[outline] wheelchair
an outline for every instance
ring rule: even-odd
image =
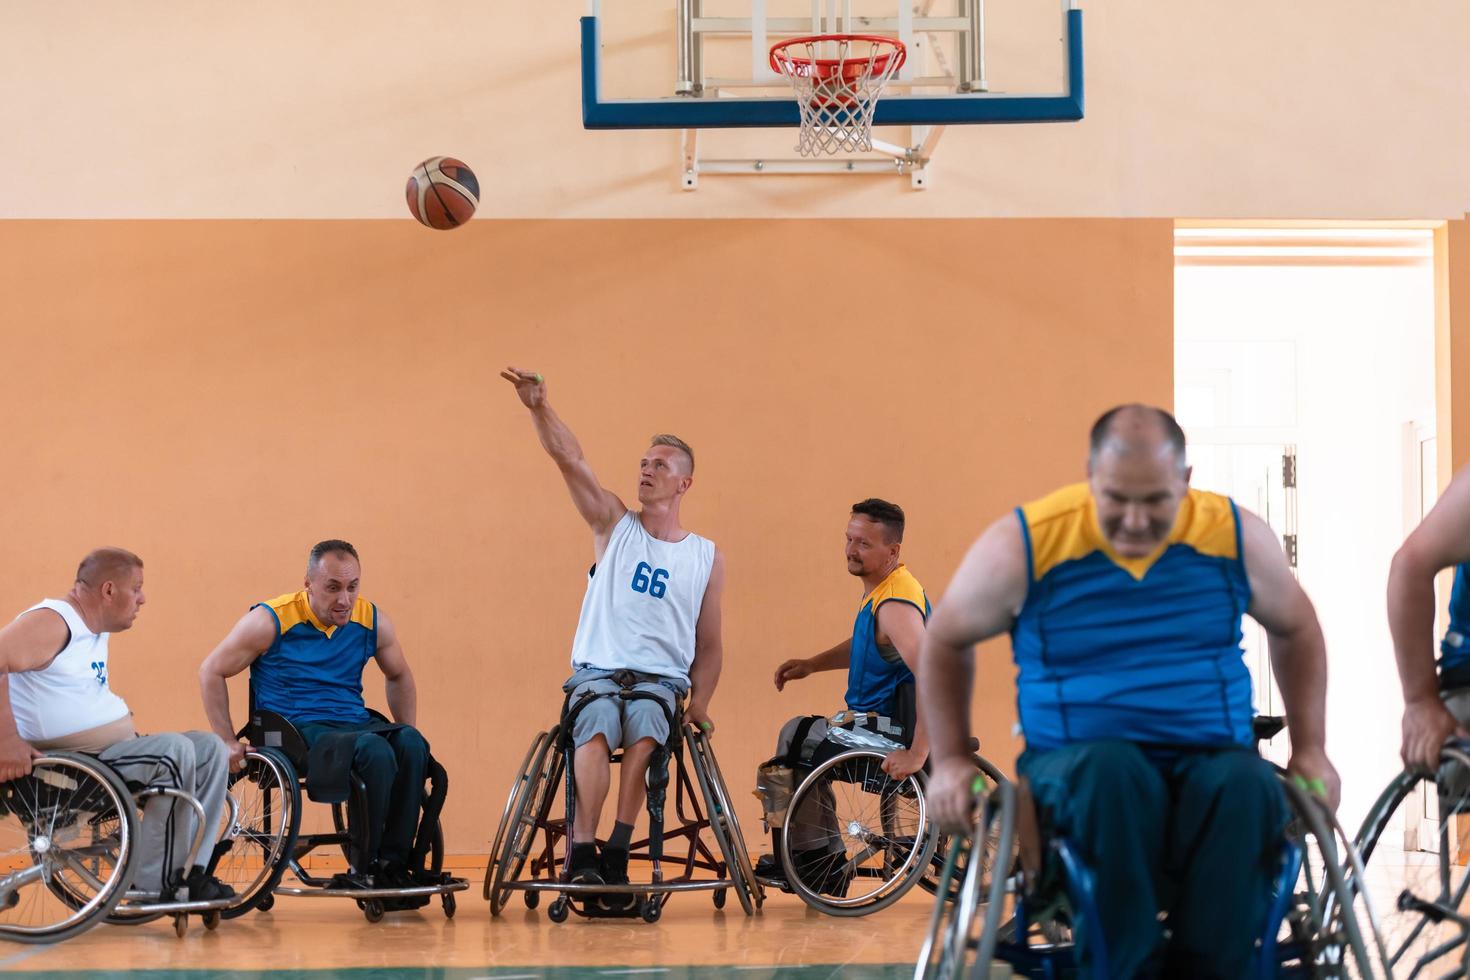
[[[936,902],[916,968],[915,979],[989,976],[991,962],[1002,960],[1022,976],[1051,978],[1074,975],[1079,966],[1073,935],[1080,931],[1091,936],[1101,976],[1108,975],[1093,875],[1065,838],[1042,843],[1039,867],[1029,868],[1019,858],[1022,821],[1033,834],[1034,815],[1025,813],[1018,787],[1003,782],[984,799],[969,839],[952,841],[940,879],[945,885],[959,881],[955,903]],[[1388,959],[1366,891],[1358,886],[1364,871],[1357,849],[1323,802],[1281,775],[1292,816],[1283,839],[1280,865],[1255,958],[1255,975],[1263,977],[1391,978]],[[1257,718],[1256,737],[1268,737],[1282,728],[1280,718]],[[969,863],[957,874],[966,855]]]
[[[1464,906],[1470,879],[1466,864],[1470,859],[1470,742],[1455,738],[1442,747],[1439,768],[1435,773],[1403,772],[1390,782],[1367,813],[1356,840],[1367,868],[1365,891],[1391,873],[1398,889],[1383,917],[1383,931],[1389,962],[1400,977],[1465,977],[1470,974],[1470,911]],[[1393,848],[1381,844],[1395,814],[1402,815],[1406,837],[1401,880],[1386,867],[1392,858],[1385,853],[1375,865],[1373,855]]]
[[[574,704],[568,693],[557,726],[535,736],[512,785],[495,835],[483,887],[492,916],[500,916],[514,891],[522,892],[526,908],[537,909],[542,891],[558,893],[546,910],[552,922],[564,922],[572,912],[584,918],[639,918],[650,923],[658,921],[669,898],[676,892],[712,890],[714,907],[723,909],[732,890],[746,915],[753,915],[764,901],[764,891],[754,874],[726,784],[707,734],[680,723],[684,707],[682,700],[671,709],[656,695],[634,690],[631,681],[615,692],[583,694]],[[574,731],[576,718],[590,703],[604,697],[654,701],[665,713],[670,734],[666,743],[653,751],[647,775],[648,835],[631,842],[629,860],[651,866],[649,882],[616,886],[570,882],[570,832],[575,816]],[[565,784],[565,816],[551,817],[557,783]],[[671,760],[674,764],[672,826],[665,826]],[[611,894],[633,895],[628,905],[604,905],[599,897]],[[666,842],[682,841],[684,853],[665,855]],[[713,850],[702,836],[706,829],[714,841]],[[623,753],[614,751],[611,761],[620,762]],[[665,863],[676,870],[666,878]]]
[[[802,777],[791,795],[780,826],[771,825],[774,849],[785,875],[784,885],[813,909],[834,916],[863,916],[890,906],[917,884],[934,895],[940,892],[944,849],[949,838],[931,832],[924,795],[925,771],[894,781],[881,767],[889,752],[906,747],[907,738],[880,729],[882,722],[878,713],[845,711],[829,718],[827,735],[809,759],[796,763]],[[917,715],[914,685],[906,682],[895,690],[893,718],[902,733],[912,733]],[[991,786],[1005,781],[1005,777],[988,761],[976,754],[971,757]],[[954,899],[961,877],[944,886],[948,898]],[[805,729],[799,728],[792,744],[799,746],[805,742]],[[978,740],[971,739],[971,753],[978,752]]]
[[[469,888],[467,880],[443,873],[444,845],[439,816],[447,791],[447,773],[431,755],[427,772],[429,786],[409,865],[424,868],[426,884],[408,887],[361,888],[337,887],[331,877],[312,876],[301,860],[317,848],[338,848],[352,871],[361,867],[366,845],[362,835],[353,829],[367,812],[366,786],[352,773],[347,803],[331,802],[332,833],[300,834],[302,798],[310,798],[306,778],[309,752],[304,738],[291,722],[277,713],[252,707],[248,723],[237,735],[248,742],[259,765],[238,777],[232,787],[241,800],[240,811],[248,828],[239,835],[245,840],[237,857],[235,847],[220,861],[221,879],[232,884],[244,880],[258,892],[253,907],[266,912],[274,906],[274,895],[353,899],[369,923],[381,922],[387,911],[422,907],[439,895],[445,917],[453,919],[456,909],[455,893]],[[288,869],[297,884],[279,884]],[[382,714],[368,709],[374,721],[388,722]],[[284,842],[277,850],[266,847],[273,839]],[[279,837],[268,836],[279,826]]]
[[[34,761],[31,775],[0,785],[0,938],[29,943],[49,943],[69,939],[103,921],[119,925],[137,925],[171,915],[177,936],[186,934],[190,914],[199,914],[207,930],[250,909],[265,895],[256,879],[242,872],[226,876],[237,889],[234,898],[214,901],[165,900],[129,890],[144,806],[154,797],[168,796],[196,811],[197,829],[186,866],[202,862],[213,871],[222,856],[249,837],[266,853],[278,852],[284,843],[279,829],[249,822],[235,796],[226,797],[228,810],[218,843],[207,861],[198,861],[204,834],[204,809],[192,795],[177,789],[128,784],[110,766],[91,755],[57,751]],[[247,756],[246,773],[261,772],[262,760]]]

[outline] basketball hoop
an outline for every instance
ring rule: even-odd
[[[805,156],[834,153],[840,149],[851,152],[872,150],[871,129],[875,106],[884,88],[906,60],[906,47],[896,39],[873,35],[833,34],[796,37],[771,46],[770,67],[792,83],[801,117],[798,152]],[[819,53],[836,55],[819,58]]]

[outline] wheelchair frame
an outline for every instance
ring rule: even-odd
[[[306,870],[300,861],[313,850],[324,847],[340,847],[350,864],[363,847],[350,828],[350,813],[367,813],[365,782],[355,773],[350,773],[350,798],[346,807],[341,803],[331,803],[334,830],[330,833],[298,834],[302,800],[309,800],[304,772],[308,754],[305,740],[290,721],[277,713],[251,707],[250,721],[238,734],[254,746],[261,745],[280,754],[276,757],[288,770],[291,788],[290,842],[274,872],[271,889],[256,905],[264,912],[274,905],[274,895],[315,898],[339,898],[355,900],[368,922],[379,922],[387,911],[385,900],[439,896],[445,916],[453,919],[457,907],[454,893],[468,889],[467,879],[446,876],[441,884],[394,888],[333,888],[331,877],[316,877]],[[442,872],[444,853],[442,825],[436,809],[432,834],[424,847],[425,820],[421,819],[415,842],[416,853],[422,846],[432,872]],[[447,773],[431,756],[427,775],[441,806],[447,787]],[[285,886],[278,884],[286,869],[291,871],[299,886]],[[368,709],[373,720],[388,721],[380,713]]]
[[[852,746],[827,757],[814,756],[805,775],[791,793],[778,846],[773,848],[785,874],[785,890],[795,893],[808,906],[827,915],[857,917],[877,912],[897,901],[917,884],[932,894],[938,894],[943,858],[938,856],[942,844],[941,835],[934,833],[927,818],[926,777],[923,771],[900,781],[881,774],[889,783],[913,783],[912,795],[919,799],[919,834],[926,838],[905,862],[900,874],[887,879],[870,900],[831,897],[810,887],[799,873],[788,830],[800,806],[817,783],[840,764],[850,764],[858,759],[875,760],[880,766],[888,751],[875,746],[859,747],[853,742]],[[878,713],[847,710],[827,718],[829,732],[835,728],[863,728],[866,722],[883,717]],[[852,881],[863,877],[878,877],[859,865],[875,854],[872,839],[866,840],[867,851],[846,861]],[[1004,782],[1004,777],[994,765],[976,753],[971,760],[994,785]],[[897,723],[907,732],[913,731],[912,717],[904,717],[906,695],[911,699],[912,685],[897,695]],[[904,747],[872,729],[865,729],[898,747]],[[971,752],[978,753],[978,739],[970,739]],[[863,826],[860,832],[870,839],[871,831]],[[908,705],[908,716],[917,714]]]
[[[727,891],[734,890],[744,912],[751,916],[764,901],[764,890],[755,878],[725,782],[706,734],[681,724],[682,700],[672,709],[659,697],[626,686],[615,692],[586,692],[572,705],[570,693],[564,700],[559,724],[549,732],[537,733],[508,795],[487,868],[484,890],[493,917],[500,915],[512,891],[522,891],[527,908],[537,908],[541,891],[558,893],[546,912],[553,922],[564,922],[570,913],[589,918],[640,918],[655,923],[674,892],[710,890],[716,907],[723,908]],[[569,837],[576,813],[573,733],[576,719],[594,700],[613,698],[654,701],[666,715],[670,738],[653,752],[648,771],[649,835],[630,844],[629,860],[652,864],[651,881],[618,886],[570,882],[570,845],[560,859],[555,851]],[[670,761],[674,761],[674,829],[664,827]],[[552,788],[560,781],[565,785],[565,817],[551,819]],[[635,896],[627,908],[599,908],[596,897],[621,893]],[[685,840],[687,847],[683,855],[664,856],[664,844],[671,839]],[[708,827],[722,856],[717,857],[700,835]],[[677,875],[664,878],[664,862],[681,869]],[[716,879],[696,879],[700,871],[714,872]],[[621,762],[622,752],[614,750],[610,762]],[[531,876],[520,879],[528,859]],[[686,741],[690,748],[690,762],[683,755]]]
[[[1061,896],[1027,895],[1026,875],[1009,856],[1017,840],[1019,795],[1013,785],[1005,782],[985,798],[968,841],[981,841],[982,848],[995,841],[994,867],[1012,866],[1012,875],[993,874],[982,890],[974,844],[956,839],[947,856],[941,884],[952,880],[962,850],[972,854],[952,915],[946,923],[944,898],[937,898],[915,971],[915,979],[965,977],[999,959],[1030,977],[1054,977],[1077,966],[1074,947],[1063,933],[1075,923],[1087,932],[1104,976],[1107,959],[1094,893],[1094,875],[1064,838],[1046,842],[1045,849],[1063,869]],[[1370,904],[1365,901],[1373,943],[1368,944],[1354,910],[1356,881],[1362,881],[1362,864],[1356,848],[1321,801],[1295,786],[1283,773],[1283,788],[1293,812],[1255,965],[1259,977],[1392,977]],[[1320,882],[1304,859],[1315,841],[1323,873]],[[1014,899],[1011,918],[1003,922],[1006,896]],[[978,936],[973,936],[975,920],[983,907],[984,918]],[[1290,939],[1280,939],[1284,923],[1289,923]],[[1043,902],[1037,915],[1029,906],[1035,899]],[[1033,935],[1040,930],[1042,942],[1033,945]],[[1340,847],[1346,864],[1335,857]]]
[[[1407,885],[1396,898],[1395,909],[1403,913],[1417,913],[1419,918],[1400,943],[1390,940],[1388,955],[1390,967],[1409,966],[1407,977],[1416,978],[1434,966],[1436,977],[1453,978],[1470,976],[1470,917],[1460,910],[1470,890],[1470,868],[1461,867],[1461,879],[1453,884],[1453,870],[1457,865],[1448,853],[1453,843],[1447,831],[1449,823],[1464,820],[1470,812],[1470,742],[1454,738],[1441,749],[1440,768],[1433,774],[1405,770],[1389,782],[1368,812],[1355,840],[1365,864],[1369,863],[1393,815],[1420,783],[1434,788],[1440,803],[1438,853],[1434,864],[1438,874],[1438,893],[1432,896],[1418,895]],[[1458,928],[1448,939],[1436,939],[1409,964],[1402,962],[1426,929],[1448,922]],[[1454,797],[1456,806],[1446,813],[1446,794],[1440,783],[1446,766],[1456,767],[1460,790]],[[1443,972],[1452,963],[1456,969]],[[1458,952],[1457,958],[1445,959]]]
[[[90,754],[53,751],[34,761],[31,780],[63,790],[79,787],[81,778],[88,778],[104,788],[117,812],[117,827],[99,838],[96,834],[112,821],[91,820],[94,837],[87,849],[91,862],[68,859],[67,866],[74,874],[83,875],[101,887],[95,900],[69,892],[61,874],[49,874],[41,862],[0,875],[0,904],[7,908],[19,903],[18,891],[39,878],[58,901],[84,916],[80,919],[69,919],[52,927],[24,928],[0,922],[0,937],[22,942],[50,942],[68,939],[102,921],[119,925],[138,925],[172,915],[177,936],[186,934],[190,914],[200,915],[207,930],[216,929],[222,917],[232,917],[249,910],[261,895],[256,887],[228,899],[208,901],[160,900],[144,897],[130,889],[136,843],[141,832],[141,809],[153,799],[166,796],[193,809],[197,826],[185,867],[198,865],[207,819],[202,804],[189,792],[167,787],[132,788],[108,763]],[[219,841],[234,841],[240,834],[240,806],[233,796],[227,794],[228,817]],[[31,861],[54,848],[52,835],[27,832]],[[114,871],[104,882],[97,873],[105,859]],[[13,798],[3,808],[8,815],[14,813]],[[14,793],[23,781],[5,784]],[[75,772],[71,777],[57,771],[69,767]],[[212,867],[220,850],[207,862]]]

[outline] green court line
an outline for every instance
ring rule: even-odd
[[[510,966],[470,968],[462,967],[397,967],[271,970],[155,969],[125,970],[32,970],[0,972],[0,977],[42,980],[595,980],[783,980],[906,980],[913,976],[913,964],[811,964],[802,965],[621,966],[550,967]]]

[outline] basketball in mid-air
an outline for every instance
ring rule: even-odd
[[[432,229],[445,230],[456,228],[467,222],[476,211],[480,191],[476,176],[466,164],[452,157],[438,156],[424,161],[415,168],[407,183],[406,197],[409,210],[416,220]]]

